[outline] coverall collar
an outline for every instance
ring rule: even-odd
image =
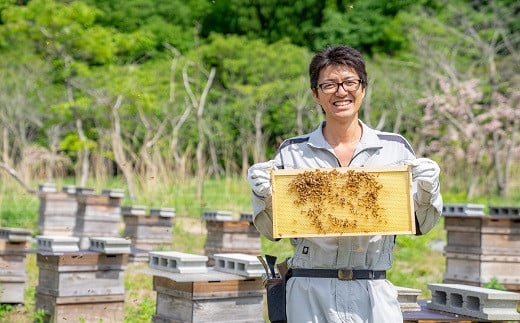
[[[350,166],[362,166],[373,153],[383,147],[381,142],[375,131],[359,120],[363,130],[362,135],[353,156]],[[322,129],[325,125],[327,121],[323,121],[316,130],[310,133],[308,144],[316,148],[325,149],[333,153],[333,150],[326,140],[323,135]]]

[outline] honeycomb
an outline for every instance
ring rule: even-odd
[[[273,233],[275,238],[309,237],[320,236],[335,236],[393,234],[415,234],[415,222],[413,214],[413,204],[411,188],[411,172],[409,166],[388,166],[386,167],[337,168],[301,169],[291,169],[273,170],[271,175],[273,194]]]

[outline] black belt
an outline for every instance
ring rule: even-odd
[[[336,278],[342,280],[350,280],[363,279],[367,280],[378,279],[386,279],[386,271],[361,270],[339,269],[314,269],[292,268],[289,274],[290,277],[305,277],[328,278]]]

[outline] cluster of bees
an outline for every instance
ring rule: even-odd
[[[321,170],[317,169],[303,172],[297,175],[289,184],[289,194],[294,195],[294,204],[301,209],[301,213],[308,217],[311,224],[320,232],[339,232],[349,228],[353,229],[357,227],[360,217],[374,219],[379,222],[383,221],[381,215],[383,211],[378,202],[378,196],[382,186],[378,181],[376,175],[367,172],[350,170],[341,173],[336,170]]]

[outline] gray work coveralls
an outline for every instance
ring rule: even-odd
[[[293,277],[287,281],[286,304],[288,322],[300,323],[309,322],[371,322],[375,323],[402,322],[403,320],[398,301],[396,288],[386,279],[374,280],[341,280],[334,278]],[[295,248],[295,253],[289,261],[289,268],[351,269],[386,270],[392,267],[395,235],[378,235],[372,236],[301,238],[290,239]],[[322,133],[323,122],[316,130],[308,134],[286,140],[280,147],[274,159],[277,167],[289,169],[337,167],[341,166],[332,148],[326,141]],[[363,128],[362,136],[356,149],[349,167],[400,165],[405,160],[415,159],[413,150],[404,137],[397,134],[375,131],[360,121]],[[414,206],[418,233],[426,233],[435,225],[442,211],[442,198],[439,193],[433,200],[431,195],[414,184]],[[254,225],[264,235],[273,241],[271,196],[263,199],[253,194]]]

